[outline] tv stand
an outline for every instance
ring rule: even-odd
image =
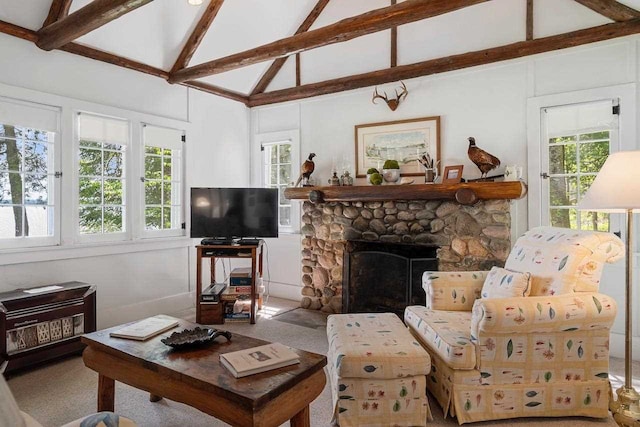
[[[215,270],[216,258],[238,258],[251,259],[252,277],[250,294],[251,306],[250,323],[254,325],[255,321],[256,308],[258,293],[256,283],[257,277],[262,277],[263,267],[263,241],[258,239],[256,244],[252,245],[232,244],[230,243],[226,244],[200,245],[196,246],[197,251],[196,286],[196,323],[203,324],[224,324],[223,309],[224,302],[214,303],[201,301],[202,285],[203,280],[202,261],[203,258],[210,258],[210,283],[215,283]]]

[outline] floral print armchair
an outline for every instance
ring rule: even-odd
[[[426,385],[447,413],[456,417],[459,423],[505,418],[543,416],[572,416],[607,417],[610,388],[608,377],[609,349],[609,332],[616,315],[616,304],[613,298],[597,292],[604,263],[618,261],[624,254],[624,245],[614,234],[538,226],[519,238],[506,261],[505,268],[489,272],[424,272],[423,285],[427,295],[427,306],[406,307],[405,323],[431,355],[432,371]],[[491,298],[484,297],[490,281],[503,295],[513,288],[515,296]],[[521,279],[521,272],[529,283],[526,290],[512,286]]]

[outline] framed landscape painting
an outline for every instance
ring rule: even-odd
[[[423,175],[425,171],[421,164],[417,161],[421,156],[427,154],[433,159],[439,172],[440,148],[440,116],[429,117],[388,122],[355,125],[356,173],[357,177],[365,177],[368,169],[373,168],[381,170],[385,160],[397,160],[400,167],[401,176],[416,176]]]

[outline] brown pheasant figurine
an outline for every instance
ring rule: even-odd
[[[294,186],[295,188],[300,184],[301,180],[303,185],[304,186],[308,185],[308,181],[310,176],[313,172],[315,168],[315,165],[312,159],[316,156],[315,153],[310,153],[308,157],[301,166],[301,172],[299,177]]]
[[[483,150],[476,146],[474,137],[469,137],[468,140],[469,141],[468,154],[469,159],[480,169],[481,173],[481,178],[485,178],[488,172],[494,169],[500,165],[500,160],[496,157]]]

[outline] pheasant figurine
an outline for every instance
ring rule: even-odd
[[[487,173],[500,165],[500,160],[496,157],[485,151],[476,146],[475,139],[474,137],[469,137],[468,140],[469,141],[468,154],[469,159],[480,169],[481,173],[481,178],[486,178]]]
[[[310,153],[308,157],[301,166],[301,172],[294,186],[295,188],[299,185],[302,180],[302,186],[308,185],[308,181],[310,176],[313,172],[315,168],[315,165],[312,159],[316,156],[315,153]]]

